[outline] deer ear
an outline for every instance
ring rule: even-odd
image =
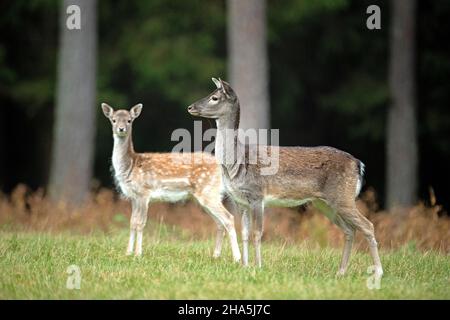
[[[212,80],[216,86],[218,88],[216,89],[220,89],[222,88],[222,84],[221,81],[217,80],[216,78],[212,78]]]
[[[222,90],[223,93],[229,97],[231,96],[230,87],[230,85],[225,81],[223,81],[220,77],[219,79]]]
[[[111,118],[114,112],[114,109],[112,107],[105,103],[102,103],[101,106],[104,114],[107,118]]]
[[[130,111],[130,113],[133,119],[137,118],[141,113],[143,105],[142,104],[138,104],[134,106],[133,106]]]

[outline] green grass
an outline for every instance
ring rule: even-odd
[[[226,242],[222,258],[212,259],[213,241],[195,241],[185,236],[174,236],[167,232],[155,231],[147,232],[144,239],[144,255],[140,258],[124,256],[127,239],[127,230],[117,230],[108,234],[88,235],[18,233],[2,230],[0,234],[0,299],[248,299],[426,299],[430,298],[450,299],[450,266],[449,257],[435,252],[422,253],[415,250],[413,246],[392,252],[380,251],[385,271],[380,290],[369,290],[366,285],[367,267],[371,264],[367,252],[353,252],[347,276],[340,278],[334,277],[340,258],[340,250],[315,248],[307,245],[283,245],[279,243],[263,243],[263,269],[244,268],[232,262],[229,247]],[[67,267],[73,264],[79,266],[81,273],[81,290],[70,290],[66,289]]]

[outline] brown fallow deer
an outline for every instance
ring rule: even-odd
[[[216,119],[217,131],[215,146],[216,158],[222,169],[224,184],[223,192],[229,195],[242,208],[243,265],[248,265],[248,245],[249,231],[253,223],[253,233],[256,256],[256,264],[261,268],[261,239],[263,231],[263,218],[264,206],[281,206],[290,207],[309,202],[327,215],[345,233],[345,243],[338,275],[342,275],[346,272],[355,231],[361,231],[368,241],[376,275],[381,276],[383,272],[377,248],[373,224],[358,211],[355,200],[360,191],[364,172],[364,164],[348,153],[329,147],[288,147],[253,145],[240,141],[238,135],[240,108],[238,97],[227,82],[212,78],[217,88],[207,96],[189,106],[188,110],[192,115]],[[268,160],[261,155],[276,155],[278,169],[271,175],[261,174]],[[257,150],[256,161],[250,161],[248,156],[256,146]]]
[[[114,142],[112,157],[112,166],[114,179],[117,187],[125,198],[130,199],[132,206],[132,212],[130,226],[130,233],[127,254],[131,256],[136,239],[135,255],[139,257],[142,253],[142,246],[143,230],[146,224],[148,207],[151,202],[178,202],[191,198],[196,200],[200,205],[215,221],[218,229],[214,257],[220,256],[224,232],[228,232],[234,261],[240,261],[240,253],[234,225],[234,217],[223,205],[220,191],[222,183],[220,169],[212,155],[205,153],[136,153],[133,147],[132,136],[132,129],[133,121],[141,114],[142,104],[135,105],[130,111],[121,109],[116,111],[104,102],[102,108],[104,115],[111,121]]]

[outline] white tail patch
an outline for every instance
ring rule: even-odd
[[[356,188],[356,195],[357,197],[360,193],[362,187],[364,172],[365,174],[365,165],[360,160],[359,165],[359,173]]]

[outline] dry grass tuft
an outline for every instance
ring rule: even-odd
[[[113,190],[102,189],[96,193],[81,207],[72,208],[62,203],[54,204],[45,196],[43,191],[30,192],[26,186],[20,185],[8,196],[0,194],[0,227],[24,231],[55,232],[67,231],[79,233],[109,232],[117,228],[127,228],[130,215],[130,207],[129,202],[119,199]],[[362,213],[374,223],[378,242],[383,249],[398,248],[405,245],[413,246],[421,250],[435,250],[445,253],[450,253],[450,219],[446,214],[442,214],[442,207],[438,205],[426,206],[422,203],[411,208],[389,212],[379,211],[374,191],[368,189],[357,203]],[[269,209],[266,216],[264,240],[275,240],[291,243],[309,240],[321,247],[330,246],[339,247],[343,245],[343,233],[325,217],[309,207],[296,210],[281,208]],[[202,239],[213,237],[216,230],[214,221],[193,202],[182,204],[153,204],[149,211],[150,218],[149,223],[163,223],[185,229],[193,238]],[[356,247],[365,248],[365,242],[359,233],[356,239]]]

